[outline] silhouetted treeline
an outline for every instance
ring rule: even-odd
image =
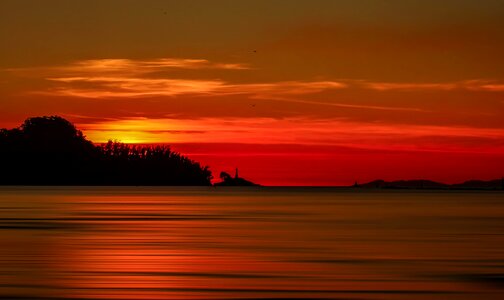
[[[178,153],[172,152],[168,146],[159,145],[155,146],[130,145],[111,141],[104,145],[95,145],[84,137],[81,131],[68,121],[58,116],[38,117],[28,119],[18,128],[9,130],[0,128],[0,185],[211,185],[212,174],[208,169]]]

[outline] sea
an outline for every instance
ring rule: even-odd
[[[9,299],[261,299],[504,299],[504,193],[500,191],[369,190],[345,188],[250,187],[0,187],[0,299]]]

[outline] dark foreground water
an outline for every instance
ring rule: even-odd
[[[330,189],[169,188],[0,188],[0,298],[9,299],[358,299],[504,299],[504,192],[430,192],[378,191],[372,192]]]

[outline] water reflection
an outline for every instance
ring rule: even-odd
[[[318,189],[111,188],[1,188],[0,196],[0,297],[16,299],[230,299],[497,299],[503,297],[504,251],[504,203],[502,193],[416,192],[364,192]]]

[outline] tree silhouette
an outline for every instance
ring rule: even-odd
[[[58,116],[28,118],[19,128],[9,130],[5,129],[0,129],[0,184],[7,185],[160,185],[211,185],[212,176],[209,169],[173,151],[167,146],[144,146],[130,145],[110,141],[103,145],[95,145],[87,139],[72,123]]]
[[[220,174],[219,178],[223,180],[224,181],[228,180],[232,178],[230,174],[226,172],[222,171]]]

